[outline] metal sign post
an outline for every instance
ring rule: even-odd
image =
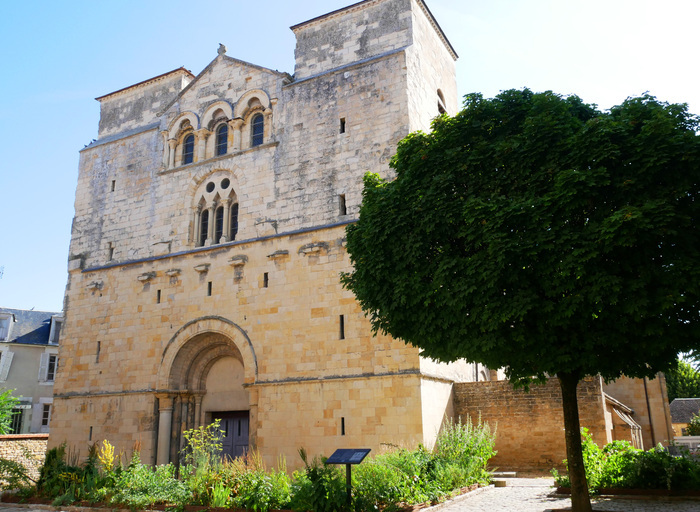
[[[346,478],[347,500],[349,506],[351,503],[351,490],[352,486],[351,479],[351,466],[354,464],[360,464],[365,457],[367,456],[371,449],[338,449],[326,460],[326,464],[345,464],[346,468]]]

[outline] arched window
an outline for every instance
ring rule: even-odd
[[[238,230],[238,215],[239,207],[238,203],[234,203],[230,209],[230,235],[229,240],[233,241],[236,237]]]
[[[257,114],[253,116],[251,124],[251,134],[252,138],[251,142],[251,146],[257,146],[263,144],[264,126],[264,119],[262,114]]]
[[[228,133],[228,125],[225,123],[220,125],[217,129],[216,134],[216,150],[215,152],[217,156],[224,155],[227,153]]]
[[[438,110],[439,114],[443,114],[446,113],[446,109],[444,96],[441,90],[439,89],[437,90],[438,102],[437,100]]]
[[[201,212],[200,225],[200,229],[199,246],[203,246],[205,245],[208,233],[209,219],[209,211],[206,209]]]
[[[223,206],[219,206],[215,212],[215,216],[214,237],[213,244],[217,244],[220,242],[223,235],[224,208]]]
[[[184,165],[189,164],[193,162],[194,154],[194,134],[190,134],[185,137],[183,142],[182,159],[182,164]]]

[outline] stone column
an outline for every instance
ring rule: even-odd
[[[229,125],[233,134],[233,138],[232,151],[241,151],[241,130],[243,122],[242,118],[239,117],[229,121]]]
[[[169,460],[170,445],[172,422],[173,404],[173,397],[168,394],[156,394],[159,401],[159,425],[158,432],[157,455],[156,464],[168,464]]]
[[[198,146],[197,155],[197,161],[203,161],[206,157],[206,143],[211,133],[208,129],[202,128],[196,132],[197,142]]]
[[[194,394],[195,406],[194,429],[203,425],[203,421],[201,417],[202,395],[200,394]]]
[[[201,234],[201,218],[202,206],[201,204],[196,207],[195,212],[194,240],[195,247],[199,245]]]
[[[168,142],[169,147],[169,151],[168,168],[171,169],[175,167],[175,157],[176,153],[177,141],[176,139],[169,139]]]
[[[171,151],[169,146],[168,137],[168,131],[163,131],[161,132],[163,139],[164,147],[163,149],[162,166],[167,169],[169,162],[169,156]]]
[[[208,246],[216,244],[216,241],[213,240],[214,236],[215,218],[217,204],[213,202],[209,209],[209,218],[208,225],[207,238],[204,245]]]
[[[272,108],[265,108],[263,112],[263,117],[264,121],[263,126],[263,143],[269,142],[269,137],[272,132]]]
[[[224,200],[223,205],[224,209],[223,216],[223,225],[221,243],[229,242],[230,217],[230,212],[231,198]]]

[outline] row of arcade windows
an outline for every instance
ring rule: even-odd
[[[215,156],[221,156],[227,154],[228,150],[229,128],[227,123],[223,123],[216,129],[215,136]],[[262,114],[257,114],[253,116],[251,123],[251,147],[262,145],[264,140],[264,118]],[[194,160],[195,142],[195,137],[193,133],[189,133],[183,140],[182,149],[182,165],[192,164]]]
[[[218,206],[214,211],[214,222],[210,227],[210,209],[203,209],[200,214],[197,246],[213,245],[235,240],[238,230],[238,218],[239,206],[237,202],[230,206],[229,210],[228,219],[226,219],[226,215],[224,206]],[[225,220],[229,221],[226,227]],[[209,239],[212,242],[208,243]]]

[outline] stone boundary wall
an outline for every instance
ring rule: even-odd
[[[39,473],[39,468],[42,466],[45,456],[49,434],[42,434],[22,434],[0,435],[0,457],[18,462],[24,465],[29,471],[29,475],[34,479],[38,479]]]
[[[474,423],[479,417],[497,430],[495,447],[498,453],[491,461],[491,466],[504,470],[548,470],[554,467],[562,467],[562,461],[566,456],[561,390],[557,379],[552,379],[542,386],[531,386],[530,391],[515,390],[508,381],[455,383],[455,417],[471,418]],[[600,378],[588,378],[579,383],[578,393],[580,421],[582,426],[589,429],[595,442],[601,446],[606,443],[606,431],[603,396]]]

